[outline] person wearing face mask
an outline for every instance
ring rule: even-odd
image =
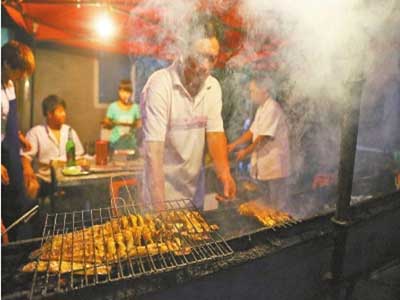
[[[1,53],[1,147],[2,156],[1,154],[2,204],[2,219],[7,227],[36,203],[30,200],[35,198],[38,190],[39,186],[34,176],[30,176],[27,166],[23,165],[20,156],[21,146],[27,149],[31,146],[26,141],[19,130],[18,122],[17,103],[14,85],[19,81],[29,77],[33,72],[35,68],[35,61],[34,56],[30,48],[24,44],[15,40],[12,40],[2,46]],[[15,239],[14,235],[17,232],[12,230],[10,238]]]
[[[23,152],[22,158],[25,164],[30,164],[35,158],[38,162],[38,171],[35,175],[39,178],[40,186],[39,197],[45,197],[51,194],[52,190],[51,184],[50,165],[51,161],[66,161],[66,145],[70,132],[75,145],[75,155],[79,156],[84,154],[84,150],[80,140],[76,132],[69,125],[65,124],[66,118],[66,105],[65,100],[56,95],[48,95],[42,102],[42,107],[43,115],[46,120],[45,124],[38,125],[30,129],[26,136],[31,145],[30,151]]]
[[[274,83],[268,76],[260,76],[251,80],[249,84],[250,96],[251,100],[258,106],[254,120],[249,130],[236,140],[227,146],[230,153],[239,145],[251,142],[247,147],[237,152],[236,157],[238,161],[242,160],[249,155],[251,155],[250,175],[260,183],[266,190],[264,201],[267,204],[279,210],[286,210],[290,208],[288,201],[288,190],[287,179],[290,173],[289,142],[289,135],[287,121],[284,113],[280,106],[274,99]]]
[[[181,49],[184,53],[169,67],[154,72],[148,80],[142,92],[141,99],[141,106],[143,121],[144,149],[145,164],[144,173],[144,201],[151,201],[156,208],[161,209],[165,208],[165,201],[183,199],[194,200],[196,205],[201,206],[203,201],[200,190],[204,189],[201,175],[204,159],[206,144],[214,164],[217,176],[223,186],[223,195],[219,195],[221,200],[234,198],[236,191],[236,185],[231,175],[227,157],[227,146],[221,114],[222,103],[220,86],[217,80],[210,74],[216,62],[219,51],[219,43],[215,36],[215,31],[211,23],[200,19],[193,20],[189,32],[187,42]]]
[[[132,83],[128,80],[121,80],[118,91],[118,100],[109,105],[106,116],[102,123],[105,128],[112,129],[110,137],[110,145],[113,150],[122,149],[132,149],[137,148],[136,129],[141,128],[141,119],[140,110],[138,104],[132,102]]]

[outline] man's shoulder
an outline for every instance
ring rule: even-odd
[[[169,68],[171,67],[167,67],[156,71],[151,74],[148,80],[148,85],[154,85],[167,84],[169,81],[170,83],[170,72],[172,72],[173,71]]]
[[[207,79],[207,85],[213,88],[220,88],[220,84],[219,82],[214,76],[210,75]]]
[[[263,105],[258,108],[259,112],[263,114],[268,114],[279,115],[283,114],[283,111],[280,105],[277,101],[272,99],[268,99]]]
[[[36,134],[41,132],[45,132],[46,130],[46,126],[43,124],[38,124],[40,125],[36,125],[30,129],[27,133],[28,134]]]
[[[267,105],[274,109],[281,111],[282,110],[281,106],[278,101],[275,100],[271,98],[267,101]]]
[[[66,124],[62,124],[60,130],[60,132],[65,132],[69,131],[70,128],[72,131],[75,131],[70,125]]]

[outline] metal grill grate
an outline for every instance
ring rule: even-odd
[[[44,228],[41,248],[30,256],[36,260],[30,299],[41,297],[121,280],[168,271],[189,265],[229,256],[234,252],[219,234],[214,226],[207,223],[201,214],[189,200],[167,201],[165,210],[158,212],[153,212],[148,206],[136,204],[118,206],[117,210],[110,208],[104,208],[47,215]],[[136,230],[134,222],[136,217]]]

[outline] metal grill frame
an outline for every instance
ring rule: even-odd
[[[121,232],[121,219],[123,215],[153,213],[162,217],[162,212],[197,212],[209,226],[205,218],[190,200],[185,199],[166,202],[166,207],[163,211],[154,212],[150,206],[142,204],[131,204],[118,206],[117,210],[111,207],[52,214],[47,214],[43,232],[41,246],[50,241],[50,254],[53,249],[53,237],[61,234],[61,254],[59,258],[59,271],[61,267],[64,243],[64,238],[67,233],[72,233],[72,245],[74,245],[74,232],[82,229],[84,247],[83,260],[83,269],[74,271],[72,267],[74,260],[74,247],[72,247],[71,272],[61,274],[61,272],[53,273],[49,272],[51,257],[47,262],[47,271],[43,272],[34,271],[30,299],[40,298],[56,294],[68,292],[111,282],[165,272],[208,261],[231,256],[234,252],[219,233],[215,231],[208,232],[201,222],[203,232],[198,231],[189,218],[187,218],[192,225],[196,234],[206,235],[208,239],[197,241],[183,235],[174,222],[174,226],[182,242],[192,250],[188,253],[184,253],[184,248],[180,245],[181,255],[176,255],[169,247],[167,252],[162,252],[157,244],[158,253],[154,255],[150,254],[147,243],[145,242],[146,255],[130,257],[126,248],[127,259],[121,258],[117,250],[117,262],[109,262],[106,256],[105,266],[112,268],[106,275],[98,274],[97,268],[101,265],[93,262],[94,275],[88,274],[86,258],[85,245],[88,241],[93,243],[93,261],[95,261],[96,250],[93,225],[103,224],[112,220],[118,220],[119,230]],[[101,230],[105,249],[106,247],[106,237],[103,226]],[[91,236],[86,239],[84,229],[89,229]],[[115,232],[111,230],[115,242]],[[39,263],[40,255],[35,261]],[[82,271],[83,275],[75,274]]]
[[[304,222],[305,220],[296,218],[292,216],[287,222],[275,224],[274,226],[267,226],[263,224],[255,217],[251,216],[241,215],[238,210],[239,206],[248,201],[237,199],[236,200],[220,205],[219,208],[213,211],[208,211],[204,212],[205,219],[211,223],[217,223],[221,225],[219,233],[225,240],[232,240],[240,238],[244,236],[249,236],[260,232],[264,232],[268,231],[277,232],[283,229],[289,229],[296,225]]]

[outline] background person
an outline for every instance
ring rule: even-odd
[[[108,106],[106,117],[102,123],[105,128],[111,129],[110,143],[111,149],[133,149],[137,148],[136,129],[141,127],[141,118],[139,105],[132,102],[132,83],[128,80],[122,80],[119,85],[118,94],[119,99]]]
[[[290,210],[290,204],[288,198],[288,184],[287,179],[290,173],[289,140],[289,134],[287,122],[285,115],[279,104],[274,99],[274,83],[269,77],[263,76],[259,76],[250,81],[249,86],[250,94],[250,98],[255,104],[259,105],[253,122],[249,130],[236,140],[227,146],[230,153],[238,146],[251,141],[251,144],[237,152],[236,157],[238,161],[242,160],[249,155],[251,155],[250,175],[265,187],[266,192],[264,200],[266,203],[279,210]]]
[[[38,162],[38,171],[36,175],[40,180],[40,191],[39,196],[44,197],[50,195],[52,191],[50,171],[50,163],[53,161],[66,161],[66,145],[69,133],[71,129],[72,138],[75,144],[75,155],[79,156],[84,154],[84,150],[80,140],[75,130],[65,123],[66,119],[66,105],[65,100],[56,95],[48,95],[42,102],[42,109],[45,120],[45,124],[38,125],[29,130],[26,137],[32,146],[30,151],[25,151],[22,158],[25,163],[30,165],[35,158]]]
[[[14,40],[12,40],[2,46],[1,53],[1,82],[2,86],[1,95],[1,150],[2,154],[1,158],[2,198],[2,219],[6,227],[16,220],[35,203],[28,198],[35,199],[39,186],[34,176],[30,176],[30,173],[26,171],[28,166],[22,165],[20,156],[21,144],[21,137],[24,147],[30,148],[24,140],[19,130],[18,121],[16,96],[14,86],[15,82],[24,79],[32,74],[35,68],[35,62],[33,54],[30,48],[24,44]],[[9,233],[12,240],[16,237],[16,230]]]

